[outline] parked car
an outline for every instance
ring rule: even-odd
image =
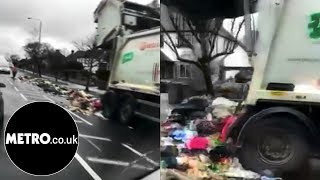
[[[2,134],[4,126],[4,103],[2,95],[2,93],[0,90],[0,139],[3,138]],[[7,86],[3,83],[0,83],[0,88],[4,88]]]
[[[0,68],[0,73],[3,74],[10,74],[11,71],[9,66],[3,65],[1,65]]]

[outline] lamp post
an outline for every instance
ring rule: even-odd
[[[36,18],[28,17],[28,20],[35,20],[40,22],[39,31],[39,46],[41,43],[41,35],[42,31],[41,33],[42,29],[42,21],[41,20]]]
[[[31,20],[39,21],[40,22],[39,27],[39,40],[38,51],[39,51],[40,51],[41,45],[41,35],[42,31],[41,33],[42,29],[42,21],[40,19],[36,18],[29,17],[26,19]],[[39,66],[38,67],[39,75],[41,78],[40,71]],[[33,68],[35,71],[35,64]],[[37,52],[39,53],[40,53],[40,52]]]

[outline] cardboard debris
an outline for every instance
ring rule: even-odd
[[[80,90],[73,90],[69,92],[69,94],[68,98],[70,102],[70,110],[80,112],[86,115],[91,115],[97,111],[101,110],[102,106],[102,105],[99,99],[93,98],[93,95],[85,93],[84,91]]]

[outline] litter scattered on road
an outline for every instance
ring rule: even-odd
[[[261,179],[261,176],[257,173],[244,169],[237,158],[228,149],[228,145],[226,137],[227,130],[230,126],[237,118],[237,114],[235,114],[235,110],[238,105],[238,103],[222,97],[214,98],[207,96],[199,96],[189,98],[172,110],[171,114],[167,118],[166,120],[161,122],[161,179],[165,180],[170,178],[181,179],[212,179],[216,180],[235,179]]]
[[[52,95],[57,95],[63,97],[65,97],[68,101],[69,99],[70,104],[68,107],[69,110],[73,112],[78,112],[88,116],[101,110],[102,109],[102,105],[100,99],[95,97],[92,95],[84,92],[83,90],[71,89],[65,86],[58,85],[47,80],[45,80],[41,78],[34,78],[30,76],[19,76],[18,79],[32,84],[42,89],[43,91]]]

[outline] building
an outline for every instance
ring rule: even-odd
[[[95,51],[94,54],[90,53],[90,56],[87,51],[80,51],[72,52],[67,58],[68,61],[75,61],[82,64],[84,68],[84,70],[90,70],[90,65],[92,65],[92,73],[96,73],[96,72],[102,64],[104,65],[109,63],[109,61],[107,61],[106,52],[105,52],[102,50],[97,50],[99,51]],[[92,58],[96,58],[93,61],[92,60]],[[109,67],[107,64],[106,67]],[[91,61],[93,62],[91,64]]]
[[[168,46],[168,42],[170,43],[167,33],[162,33],[161,41],[162,39],[161,58],[161,77],[162,83],[177,82],[182,82],[192,87],[193,91],[198,92],[204,91],[206,87],[202,73],[196,66],[189,63],[187,64],[179,61],[172,49]],[[161,7],[161,21],[162,25],[169,34],[175,45],[179,53],[179,56],[191,60],[196,61],[201,51],[199,42],[195,38],[189,30],[190,30],[184,17],[180,13],[170,12],[174,23],[179,29],[185,31],[180,31],[184,38],[188,40],[193,46],[191,48],[180,39],[175,31],[176,30],[168,14],[168,8],[162,4]],[[234,53],[226,57],[222,57],[215,60],[210,63],[212,83],[218,80],[222,80],[233,76],[239,71],[233,71],[225,73],[221,73],[221,71],[225,71],[224,66],[250,66],[250,65],[246,51],[241,48],[243,47],[236,47]],[[227,42],[224,38],[218,36],[216,40],[216,47],[212,53],[212,55],[224,51],[223,45]],[[230,30],[231,29],[230,24],[231,20],[225,20],[223,26]],[[243,29],[239,37],[243,38],[244,34]],[[230,36],[229,32],[223,32],[225,36]],[[237,21],[241,20],[241,16]]]

